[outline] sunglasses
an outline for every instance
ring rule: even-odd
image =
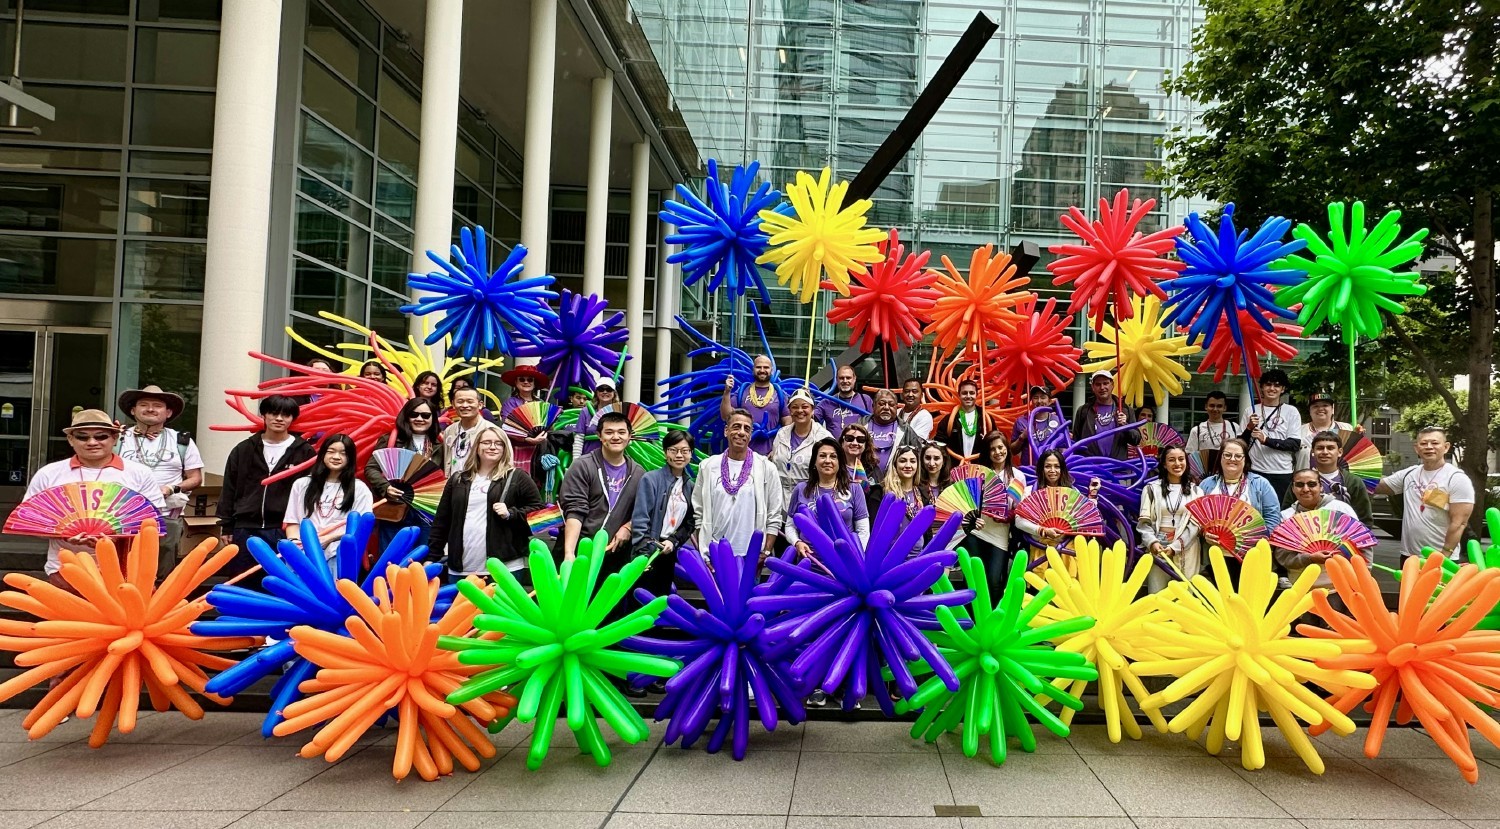
[[[418,413],[412,413],[409,417],[409,419],[415,420],[419,419],[428,420],[432,418],[432,413]]]
[[[87,435],[77,434],[71,436],[81,443],[95,442],[100,443],[111,443],[115,441],[116,437],[115,433],[96,433]]]
[[[1299,481],[1291,483],[1294,488],[1308,488],[1321,487],[1321,483],[1317,481]]]
[[[865,438],[853,436],[843,438],[845,443],[860,444],[864,444],[867,442]]]

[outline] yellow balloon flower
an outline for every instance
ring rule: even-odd
[[[1224,553],[1216,546],[1209,551],[1214,582],[1201,575],[1193,577],[1192,586],[1176,581],[1156,597],[1164,616],[1179,628],[1150,623],[1160,658],[1136,663],[1140,675],[1172,675],[1178,678],[1144,704],[1159,707],[1198,695],[1167,723],[1171,731],[1197,738],[1208,728],[1207,750],[1218,755],[1226,740],[1242,742],[1242,766],[1254,770],[1266,765],[1258,712],[1267,711],[1293,750],[1314,773],[1323,774],[1325,765],[1298,720],[1346,735],[1356,728],[1350,718],[1303,684],[1308,681],[1332,690],[1375,687],[1376,681],[1369,673],[1320,667],[1316,662],[1335,658],[1346,652],[1366,652],[1371,643],[1354,640],[1293,638],[1290,626],[1313,606],[1312,588],[1321,568],[1308,566],[1290,589],[1276,596],[1277,577],[1271,567],[1271,548],[1262,540],[1243,559],[1238,589],[1226,567]]]
[[[1149,695],[1135,670],[1133,660],[1155,657],[1147,624],[1164,622],[1159,603],[1152,596],[1137,597],[1153,565],[1148,557],[1139,557],[1127,577],[1126,564],[1130,555],[1121,542],[1103,550],[1096,540],[1077,537],[1074,541],[1074,576],[1056,548],[1048,548],[1045,575],[1029,572],[1026,580],[1038,590],[1050,585],[1057,597],[1035,617],[1034,627],[1082,616],[1096,619],[1092,628],[1054,640],[1057,651],[1081,653],[1099,669],[1097,696],[1105,715],[1109,740],[1120,743],[1123,733],[1140,740],[1143,732],[1132,713],[1125,692],[1127,688],[1152,723],[1163,733],[1169,729],[1158,709],[1143,704]],[[1059,680],[1059,686],[1075,698],[1081,695],[1087,680]],[[1060,714],[1064,723],[1071,723],[1074,711],[1065,707]]]
[[[1161,321],[1161,300],[1151,295],[1132,299],[1133,316],[1119,321],[1117,327],[1105,328],[1101,333],[1107,342],[1090,342],[1083,344],[1089,357],[1098,361],[1082,367],[1085,373],[1100,370],[1118,370],[1116,380],[1117,392],[1125,403],[1139,407],[1144,401],[1146,384],[1150,384],[1158,406],[1167,393],[1180,394],[1191,374],[1173,358],[1193,355],[1202,350],[1200,346],[1188,344],[1186,336],[1167,336]]]
[[[830,186],[831,170],[825,167],[817,180],[804,171],[797,171],[795,182],[789,184],[786,192],[794,212],[790,215],[771,210],[761,210],[762,228],[769,236],[769,249],[756,259],[757,264],[775,264],[779,284],[785,285],[804,303],[811,301],[820,287],[824,276],[841,295],[849,296],[850,273],[865,274],[867,265],[882,261],[884,257],[875,244],[886,238],[886,233],[878,228],[866,227],[865,215],[873,203],[868,199],[860,199],[845,207],[843,202],[849,183],[841,181]]]

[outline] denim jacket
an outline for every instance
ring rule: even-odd
[[[670,495],[677,479],[668,468],[663,467],[646,473],[640,481],[631,522],[633,548],[636,554],[649,553],[649,547],[654,543],[661,540],[661,531],[667,511]],[[670,539],[674,550],[680,550],[689,542],[695,529],[695,517],[692,501],[695,480],[686,470],[683,477],[683,495],[687,502],[687,511],[681,523]]]

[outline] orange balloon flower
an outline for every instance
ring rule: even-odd
[[[961,274],[948,256],[941,259],[947,273],[940,273],[934,287],[939,296],[929,314],[932,321],[928,330],[934,337],[934,346],[949,352],[955,351],[961,342],[979,346],[987,340],[994,341],[1005,327],[1019,322],[1022,318],[1015,308],[1034,295],[1022,289],[1029,284],[1030,276],[1018,276],[1008,252],[995,252],[992,245],[974,249],[967,277]]]
[[[191,719],[202,719],[205,710],[185,689],[203,693],[208,679],[204,669],[223,670],[235,661],[204,652],[210,650],[234,650],[258,645],[258,637],[204,637],[191,634],[188,626],[209,608],[203,600],[188,602],[185,597],[232,559],[239,549],[231,545],[209,557],[218,540],[206,540],[190,552],[156,588],[159,534],[154,521],[148,521],[125,556],[125,570],[111,538],[98,541],[95,556],[62,550],[60,576],[77,594],[35,577],[11,573],[4,582],[17,590],[0,592],[0,603],[33,615],[40,621],[0,620],[0,649],[18,651],[15,664],[29,669],[0,685],[0,702],[53,677],[65,675],[21,722],[32,739],[43,737],[70,715],[86,718],[99,714],[88,743],[96,749],[105,743],[117,721],[122,734],[134,731],[143,684],[156,712],[175,707]],[[208,699],[223,705],[229,700],[205,694]]]
[[[348,618],[348,637],[300,625],[290,631],[297,653],[320,666],[319,674],[299,686],[308,696],[286,707],[286,719],[273,730],[279,737],[320,724],[324,725],[301,750],[302,757],[324,756],[330,763],[339,760],[369,728],[389,712],[395,711],[399,725],[392,774],[401,781],[415,768],[422,779],[430,781],[453,772],[455,760],[471,772],[479,769],[480,757],[495,757],[496,749],[477,723],[487,725],[509,714],[517,699],[504,692],[491,692],[456,707],[445,700],[469,677],[491,666],[460,664],[460,654],[438,649],[439,636],[466,636],[479,610],[460,594],[438,622],[431,621],[440,582],[428,579],[419,562],[403,568],[390,564],[384,578],[375,579],[374,601],[349,580],[338,581],[338,590],[359,615]]]
[[[1336,657],[1318,661],[1323,669],[1369,672],[1379,682],[1374,689],[1346,689],[1329,697],[1329,702],[1344,713],[1361,704],[1373,715],[1363,748],[1366,757],[1377,758],[1392,714],[1403,725],[1414,716],[1470,784],[1478,781],[1478,765],[1467,734],[1470,727],[1500,746],[1500,724],[1478,706],[1500,707],[1500,632],[1474,630],[1500,599],[1500,569],[1483,570],[1465,565],[1443,586],[1443,556],[1436,552],[1425,558],[1410,556],[1403,564],[1398,610],[1391,614],[1382,601],[1380,588],[1363,558],[1335,556],[1327,561],[1328,573],[1338,593],[1350,610],[1348,614],[1335,610],[1321,591],[1315,594],[1313,610],[1331,625],[1332,631],[1303,624],[1298,632],[1314,638],[1354,640],[1359,646]],[[1327,726],[1315,726],[1314,735]]]
[[[934,354],[929,379],[924,385],[927,401],[922,407],[933,414],[935,427],[939,431],[952,429],[960,407],[959,386],[966,380],[980,381],[978,364],[972,363],[964,365],[962,359],[937,363],[938,356]],[[979,430],[981,436],[992,430],[999,430],[1008,434],[1013,427],[1016,419],[1030,409],[1024,398],[1017,398],[1014,390],[990,379],[988,387],[993,388],[1000,396],[990,394],[988,399],[979,399],[981,418]],[[966,355],[978,357],[971,348]]]

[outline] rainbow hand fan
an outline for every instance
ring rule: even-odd
[[[1356,441],[1343,452],[1341,464],[1363,481],[1368,491],[1373,493],[1383,474],[1383,457],[1368,436],[1361,435]]]
[[[1256,510],[1244,501],[1224,493],[1210,493],[1188,501],[1185,508],[1194,521],[1200,526],[1200,536],[1211,545],[1218,547],[1227,554],[1240,558],[1258,541],[1268,536],[1264,521]]]
[[[371,454],[381,473],[391,483],[396,485],[408,496],[399,499],[409,504],[425,518],[430,520],[435,514],[447,479],[440,466],[430,459],[415,451],[398,448],[377,449]]]
[[[1306,554],[1338,554],[1350,556],[1362,550],[1374,547],[1378,541],[1371,531],[1356,518],[1346,513],[1325,509],[1294,513],[1290,518],[1284,519],[1270,535],[1270,543],[1275,546]]]
[[[1149,447],[1164,448],[1178,446],[1185,446],[1186,441],[1176,429],[1166,424],[1148,421],[1139,427],[1141,438],[1140,447]]]
[[[623,412],[629,421],[632,441],[659,441],[663,434],[663,428],[653,413],[646,407],[637,403],[624,404],[623,408],[618,404],[612,403],[595,410],[591,418],[592,430],[585,440],[598,441],[597,424],[600,417],[611,412]]]
[[[955,482],[970,478],[984,478],[990,475],[998,474],[987,467],[977,464],[966,462],[955,466],[950,473],[951,480]]]
[[[1067,536],[1102,536],[1104,531],[1103,518],[1096,504],[1082,493],[1072,488],[1060,487],[1047,487],[1037,489],[1020,501],[1014,512],[1015,517],[1027,519],[1042,528],[1057,531]]]
[[[955,512],[964,515],[978,509],[983,516],[999,521],[1009,520],[1013,506],[1003,479],[996,472],[978,467],[988,474],[968,476],[956,481],[941,492],[934,503],[939,521],[945,520]]]
[[[548,430],[552,428],[562,409],[553,404],[538,400],[528,402],[516,407],[503,421],[502,428],[511,439],[529,437],[539,430]]]
[[[76,535],[119,537],[139,535],[143,521],[150,519],[162,526],[162,515],[144,494],[112,482],[76,482],[46,489],[25,500],[14,509],[4,524],[4,533],[68,539]]]

